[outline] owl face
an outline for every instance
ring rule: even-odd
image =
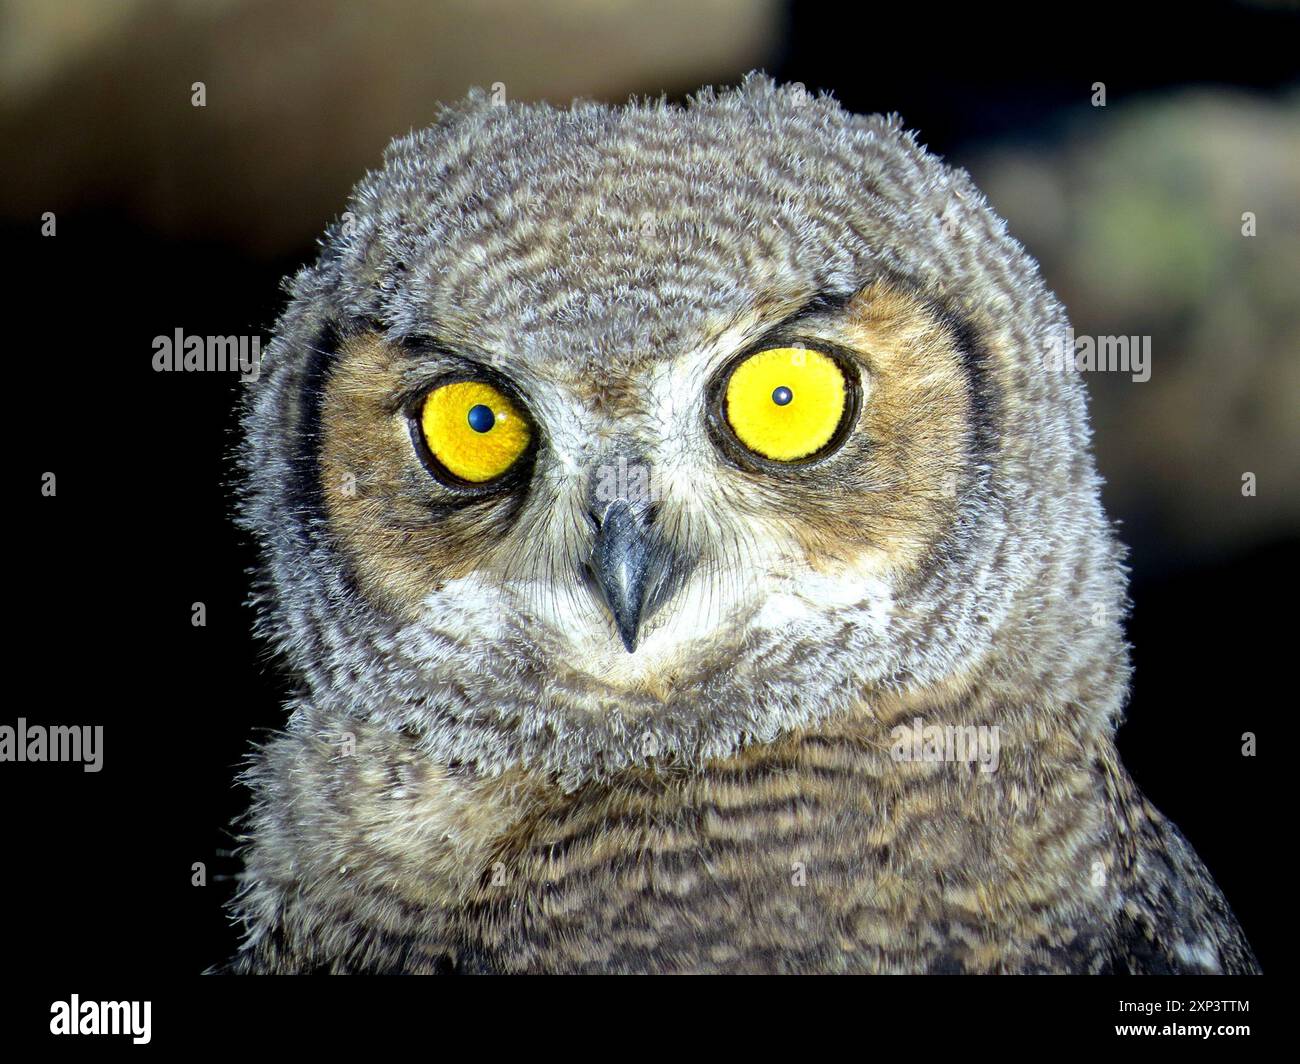
[[[826,715],[881,688],[949,682],[990,645],[1046,564],[1039,524],[1052,503],[1014,488],[1014,473],[1045,467],[1059,494],[1094,490],[1076,381],[1050,378],[1032,353],[1065,319],[965,177],[943,168],[894,126],[752,78],[740,91],[697,99],[691,107],[499,107],[475,99],[390,148],[385,167],[362,183],[316,266],[300,274],[246,422],[250,441],[244,523],[261,538],[267,563],[261,596],[267,630],[304,675],[310,700],[417,732],[434,755],[491,770],[523,759],[578,776],[650,755],[691,761]]]
[[[391,341],[371,329],[341,339],[321,404],[319,461],[327,521],[362,596],[388,615],[433,630],[455,616],[458,633],[502,654],[542,660],[547,671],[617,696],[662,696],[684,678],[689,684],[758,646],[775,655],[791,629],[820,628],[828,639],[843,622],[884,627],[897,589],[917,573],[953,518],[964,453],[974,446],[962,344],[934,307],[879,283],[847,301],[781,302],[741,316],[719,317],[657,349],[628,351],[601,375],[574,375],[547,356],[449,345],[432,334]]]

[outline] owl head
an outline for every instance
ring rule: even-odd
[[[486,772],[531,763],[572,782],[642,759],[689,766],[901,689],[958,688],[978,663],[1002,654],[1007,676],[1022,670],[1046,704],[1070,700],[1069,677],[1116,652],[1123,593],[1118,552],[1099,505],[1081,382],[1048,357],[1067,330],[1063,311],[967,176],[932,157],[893,119],[853,116],[828,99],[751,76],[737,90],[701,93],[687,105],[500,105],[479,94],[443,112],[431,128],[397,139],[326,235],[318,262],[299,273],[247,411],[242,523],[259,539],[264,565],[257,592],[264,629],[304,680],[296,708],[319,722],[359,718],[411,733],[433,758]],[[1089,712],[1114,712],[1120,678]]]

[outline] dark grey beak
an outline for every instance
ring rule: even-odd
[[[622,641],[629,652],[635,652],[640,626],[649,596],[647,592],[652,573],[653,547],[649,506],[618,500],[592,508],[590,514],[596,529],[589,569],[597,590],[611,613]]]

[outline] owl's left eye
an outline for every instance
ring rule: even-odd
[[[431,390],[425,398],[419,413],[419,429],[429,452],[438,464],[455,478],[476,485],[486,484],[506,474],[528,449],[532,434],[527,419],[510,398],[489,382],[468,380],[444,384]]]
[[[816,456],[830,445],[843,426],[850,399],[845,375],[836,360],[820,352],[803,348],[773,348],[752,354],[735,366],[726,382],[723,399],[725,418],[733,434],[749,451],[774,462],[794,462]]]

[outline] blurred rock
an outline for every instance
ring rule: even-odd
[[[732,80],[766,61],[777,37],[779,8],[775,0],[554,0],[542,4],[525,0],[383,0],[362,4],[339,0],[116,0],[11,0],[0,9],[4,24],[0,60],[0,132],[7,163],[1,179],[5,212],[37,221],[40,212],[109,205],[128,208],[142,221],[165,233],[220,240],[268,254],[302,245],[339,211],[345,195],[393,136],[429,123],[439,102],[500,83],[509,97],[567,103],[575,96],[620,100],[632,93],[688,92],[705,83]],[[206,107],[191,106],[191,85],[206,86]]]
[[[1120,373],[1089,373],[1097,452],[1112,512],[1129,515],[1125,537],[1172,554],[1230,550],[1300,534],[1300,196],[1300,94],[1281,101],[1200,89],[1093,110],[1073,121],[1052,144],[1001,145],[963,161],[1017,236],[1041,262],[1047,282],[1068,306],[1077,335],[1151,336],[1151,378],[1142,384]],[[1242,475],[1256,473],[1258,496],[1242,497]],[[1254,212],[1257,236],[1243,236],[1243,213]]]

